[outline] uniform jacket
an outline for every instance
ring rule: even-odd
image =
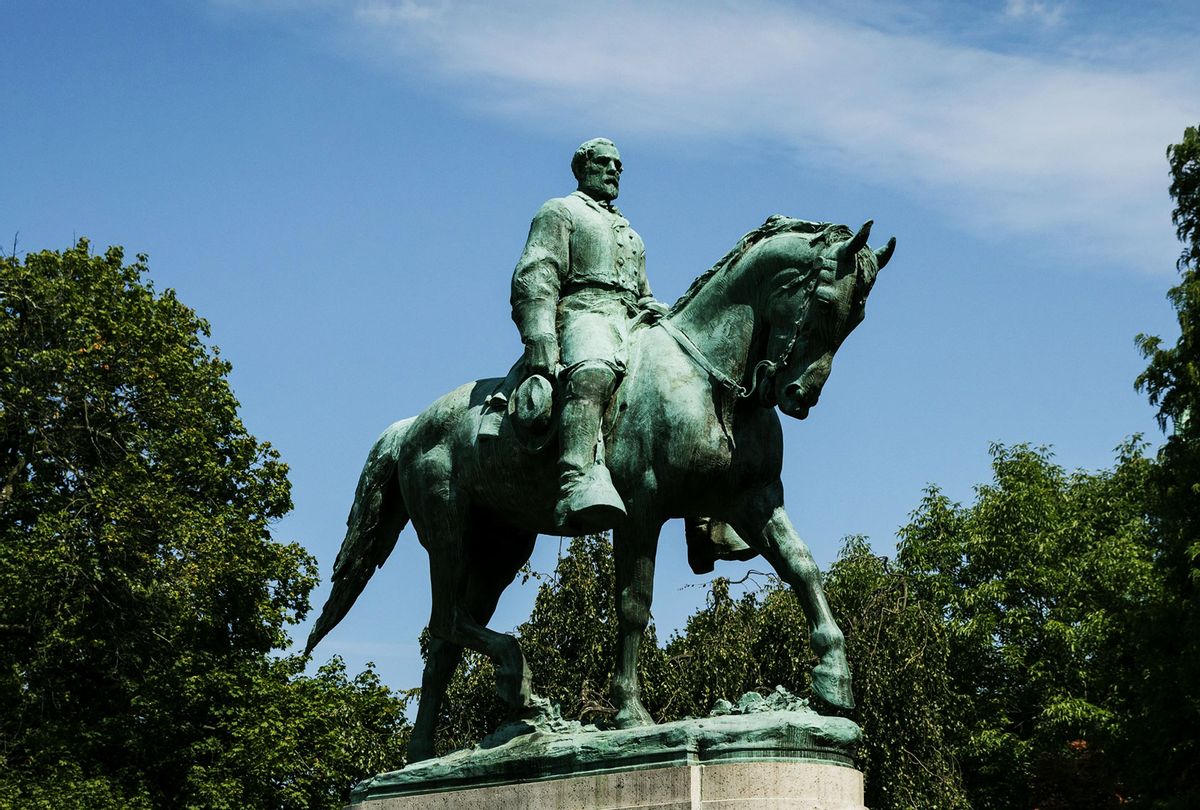
[[[609,290],[633,304],[651,295],[645,272],[645,251],[642,239],[619,212],[595,201],[582,192],[577,191],[567,196],[546,201],[534,217],[524,250],[513,274],[511,300],[514,319],[523,339],[538,334],[556,334],[557,311],[560,300],[582,290]]]

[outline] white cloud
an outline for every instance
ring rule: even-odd
[[[742,3],[504,3],[397,0],[348,0],[343,8],[359,42],[381,58],[451,85],[467,103],[553,129],[559,122],[693,138],[765,137],[793,147],[804,159],[838,165],[921,195],[968,223],[1017,235],[1038,236],[1073,227],[1084,250],[1111,260],[1152,267],[1173,254],[1163,148],[1200,117],[1195,49],[1182,49],[1179,65],[1160,61],[1170,48],[1156,47],[1157,67],[1134,69],[1089,57],[1003,52],[969,44],[944,32],[916,33],[911,20],[893,32],[871,26],[871,6],[860,7],[860,18],[835,19],[826,13],[774,2]],[[1008,0],[1007,15],[1060,21],[1063,6],[1034,0]]]
[[[386,25],[405,24],[432,20],[439,16],[444,7],[442,3],[417,2],[417,0],[403,0],[388,2],[388,0],[370,0],[359,4],[352,10],[356,19],[369,25]]]
[[[1007,0],[1005,11],[1006,16],[1016,19],[1032,19],[1048,27],[1055,26],[1062,22],[1065,9],[1064,4],[1044,2],[1040,0]]]

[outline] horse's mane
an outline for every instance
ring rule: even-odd
[[[771,216],[761,225],[744,235],[727,254],[706,271],[696,278],[685,292],[672,306],[671,311],[678,311],[694,298],[713,276],[736,263],[753,247],[768,238],[783,233],[794,233],[811,236],[810,242],[830,241],[835,237],[841,240],[853,234],[846,226],[830,223],[812,222],[776,214]]]

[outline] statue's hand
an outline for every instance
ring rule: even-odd
[[[525,342],[525,356],[527,368],[530,374],[539,374],[552,379],[556,371],[559,358],[559,350],[558,343],[554,335],[543,334],[530,336]]]
[[[670,312],[669,308],[663,303],[652,298],[647,297],[642,299],[638,302],[640,308],[651,313],[654,317],[654,321],[661,317],[665,317]]]

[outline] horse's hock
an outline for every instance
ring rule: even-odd
[[[863,776],[853,765],[853,752],[861,737],[859,727],[846,718],[821,716],[781,688],[766,698],[751,691],[735,705],[720,701],[711,716],[631,729],[603,731],[562,719],[550,706],[539,721],[509,723],[474,748],[370,778],[354,788],[350,810],[448,810],[452,808],[602,810],[666,808],[722,810],[863,810]]]

